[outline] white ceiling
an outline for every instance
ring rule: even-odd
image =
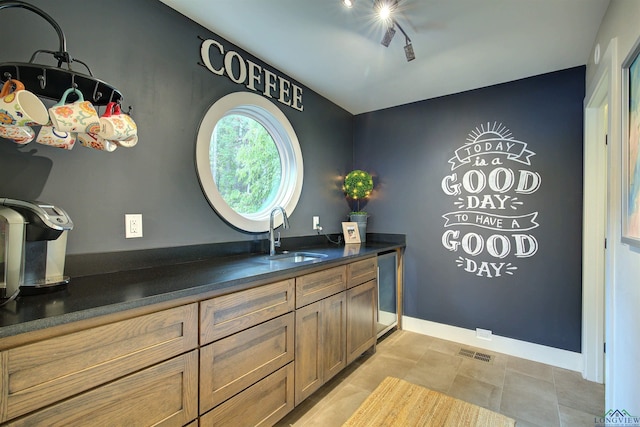
[[[412,41],[416,57],[415,61],[407,62],[404,53],[404,37],[398,30],[388,49],[380,44],[385,29],[373,17],[373,0],[358,0],[352,9],[343,8],[340,0],[160,0],[172,8],[242,48],[354,114],[372,111],[586,64],[589,59],[598,28],[608,6],[610,0],[401,0],[395,17]]]

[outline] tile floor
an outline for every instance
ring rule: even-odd
[[[386,376],[394,376],[504,414],[517,420],[516,427],[594,427],[595,417],[604,414],[604,385],[583,380],[579,373],[502,354],[479,349],[474,350],[494,356],[492,362],[485,362],[458,355],[460,347],[469,348],[460,344],[406,331],[395,331],[379,342],[375,354],[367,353],[331,380],[278,423],[279,427],[289,426],[324,427],[341,426]]]

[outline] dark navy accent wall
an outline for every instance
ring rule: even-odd
[[[96,78],[109,82],[123,93],[125,107],[132,105],[139,132],[139,144],[133,149],[118,148],[114,153],[105,153],[79,146],[68,152],[34,143],[22,147],[0,138],[0,197],[41,200],[61,206],[68,212],[76,227],[69,234],[68,253],[79,254],[202,244],[266,238],[266,234],[252,235],[235,230],[218,217],[202,194],[195,171],[194,159],[196,132],[206,109],[225,94],[249,90],[224,76],[217,76],[200,65],[200,37],[214,39],[252,61],[293,82],[292,78],[195,23],[156,0],[115,0],[111,1],[81,0],[28,0],[55,19],[66,33],[69,54],[89,64]],[[325,232],[337,233],[348,210],[337,179],[351,168],[353,160],[352,129],[353,115],[303,86],[303,113],[274,101],[287,117],[298,135],[304,159],[304,183],[299,205],[290,219],[291,228],[282,232],[283,237],[311,235],[312,215],[320,215]],[[6,42],[0,52],[0,62],[27,62],[36,49],[58,50],[58,39],[54,30],[42,17],[18,8],[0,10],[0,37]],[[124,239],[124,213],[142,213],[144,237],[140,239]],[[55,65],[50,56],[38,56],[38,62]],[[83,72],[81,64],[73,64],[74,69]]]
[[[581,351],[582,169],[583,104],[585,77],[583,66],[508,83],[356,116],[354,141],[357,167],[371,171],[377,184],[373,199],[368,202],[370,232],[407,233],[404,306],[406,316],[471,329],[479,328],[492,330],[494,334],[577,352]]]

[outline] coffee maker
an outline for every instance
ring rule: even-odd
[[[35,201],[26,201],[0,197],[0,298],[16,297],[18,290],[21,295],[31,295],[64,288],[70,279],[63,274],[66,254],[67,232],[73,228],[73,223],[64,210],[51,204]]]

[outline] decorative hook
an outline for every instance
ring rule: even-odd
[[[41,89],[45,89],[47,83],[46,78],[46,69],[43,68],[42,70],[42,74],[37,76],[38,81],[39,79]]]
[[[72,81],[71,84],[72,88],[77,89],[78,87],[78,86],[75,81],[75,74],[73,73],[71,73],[71,77]]]
[[[93,97],[93,101],[97,103],[100,98],[102,97],[102,94],[99,90],[98,92],[99,82],[96,82],[96,85],[94,89]]]

